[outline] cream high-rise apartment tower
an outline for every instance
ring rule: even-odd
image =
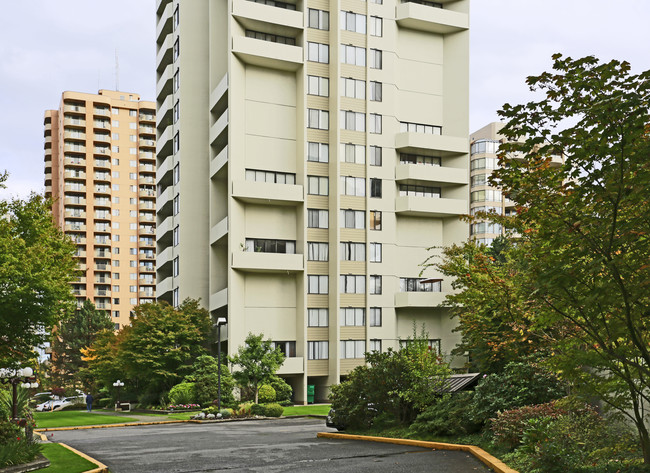
[[[46,194],[54,198],[54,221],[76,242],[80,268],[84,274],[73,284],[73,291],[80,303],[87,299],[93,301],[96,307],[110,312],[116,329],[129,323],[129,315],[133,306],[155,300],[155,164],[156,134],[155,103],[142,101],[137,94],[105,90],[100,90],[98,94],[63,92],[58,110],[45,111],[45,180]]]
[[[224,350],[232,355],[250,332],[272,339],[288,356],[279,373],[292,385],[296,402],[306,401],[309,384],[315,386],[316,400],[325,398],[329,387],[363,362],[364,351],[394,349],[424,323],[432,347],[448,354],[457,341],[447,310],[437,307],[452,286],[433,271],[420,275],[428,247],[446,245],[468,239],[468,226],[457,217],[468,212],[468,42],[469,0],[415,2],[344,0],[258,0],[196,1],[160,0],[156,1],[158,146],[157,298],[176,304],[188,297],[200,298],[214,317],[226,317]]]

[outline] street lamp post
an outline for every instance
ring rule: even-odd
[[[12,385],[12,419],[17,422],[18,419],[17,404],[17,388],[19,384],[25,389],[38,387],[32,368],[27,367],[16,370],[14,369],[0,369],[0,381],[4,384],[8,383]]]
[[[221,325],[226,324],[227,320],[223,317],[218,317],[216,322],[217,323],[213,325],[217,327],[217,336],[218,340],[217,344],[218,358],[218,393],[217,404],[218,410],[221,410]]]
[[[119,398],[120,388],[124,386],[124,382],[123,382],[118,379],[117,381],[113,383],[113,386],[116,387],[117,391],[116,400],[116,407],[121,408]]]

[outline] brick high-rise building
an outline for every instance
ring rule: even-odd
[[[200,298],[213,316],[227,318],[225,352],[234,354],[249,332],[265,334],[288,356],[279,372],[293,387],[296,402],[305,401],[308,385],[315,385],[316,399],[325,399],[329,387],[364,362],[364,352],[396,347],[424,324],[432,347],[447,355],[459,340],[447,310],[438,306],[452,285],[431,270],[422,276],[420,264],[429,256],[428,248],[467,240],[469,226],[458,217],[469,212],[468,195],[469,165],[468,140],[469,0],[417,1],[383,0],[231,0],[220,2],[157,0],[157,164],[159,192],[157,278],[158,298],[176,304],[187,297]]]
[[[84,273],[73,285],[73,291],[80,303],[86,299],[93,301],[98,308],[109,311],[117,328],[129,323],[129,313],[134,305],[155,300],[155,212],[156,206],[155,175],[155,103],[140,100],[139,95],[125,92],[100,90],[98,94],[63,92],[58,110],[45,111],[45,179],[46,193],[54,199],[53,217],[61,229],[76,242],[80,268]]]

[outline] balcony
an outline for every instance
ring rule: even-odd
[[[229,116],[228,110],[221,114],[221,115],[217,121],[212,125],[210,129],[209,136],[210,144],[214,145],[217,140],[227,128],[228,124]]]
[[[64,179],[83,180],[87,179],[86,178],[86,173],[82,171],[71,171],[68,170],[64,171]]]
[[[95,133],[94,136],[93,141],[96,143],[110,143],[111,141],[111,137],[109,133]]]
[[[110,181],[111,177],[110,173],[106,172],[95,172],[94,175],[94,181]]]
[[[462,215],[468,213],[468,200],[459,199],[437,198],[410,196],[398,196],[395,200],[395,211],[397,215],[414,216],[425,216],[442,218]]]
[[[154,135],[156,134],[156,130],[155,127],[151,126],[140,125],[139,130],[140,134],[147,134]]]
[[[101,107],[95,107],[93,111],[93,114],[97,116],[110,116],[110,108],[106,107],[107,108]]]
[[[94,188],[94,194],[99,195],[97,194],[109,195],[111,194],[111,190],[110,186],[104,185],[95,185]]]
[[[209,310],[211,311],[227,306],[228,302],[228,287],[210,295]]]
[[[84,198],[79,198],[65,197],[64,200],[64,204],[65,206],[72,205],[76,205],[85,206],[86,204],[86,199]]]
[[[66,152],[70,152],[85,153],[87,148],[83,145],[74,144],[70,143],[65,143],[64,146],[64,151]]]
[[[216,243],[223,238],[228,234],[228,217],[224,217],[221,221],[214,225],[210,230],[210,244],[212,245]]]
[[[156,86],[156,96],[159,101],[164,97],[169,96],[172,92],[173,81],[174,67],[171,63],[165,69],[158,79]]]
[[[95,271],[110,271],[111,269],[111,265],[107,263],[96,263],[94,266]]]
[[[145,122],[149,122],[153,124],[155,124],[156,118],[155,114],[151,113],[147,113],[141,112],[139,115],[139,120],[141,123]]]
[[[86,217],[86,213],[84,210],[78,209],[70,210],[66,209],[64,212],[64,217],[67,218],[76,218],[85,219]]]
[[[303,64],[303,52],[301,47],[270,42],[242,36],[236,36],[232,38],[233,42],[232,52],[243,61],[249,64],[275,69],[294,71],[298,70]],[[295,12],[277,9],[286,13],[298,13]],[[274,7],[262,6],[268,8],[272,9]],[[250,2],[238,2],[241,3],[252,3]]]
[[[111,149],[108,147],[94,147],[93,152],[94,154],[99,155],[110,155],[111,153]]]
[[[85,140],[86,138],[86,134],[82,132],[77,132],[65,131],[63,136],[65,140],[66,139],[81,140]],[[48,140],[46,137],[46,142],[47,144]],[[50,140],[51,143],[51,137],[48,137]]]
[[[86,124],[85,120],[81,119],[73,118],[64,118],[64,126],[69,126],[84,127],[87,125]]]
[[[173,256],[172,246],[168,246],[163,250],[157,253],[156,258],[156,263],[155,267],[161,272],[165,271],[165,266],[171,265]],[[171,272],[171,269],[168,270]]]
[[[172,2],[167,3],[164,9],[160,15],[156,29],[156,41],[159,41],[160,38],[167,35],[171,33],[173,29],[172,18]]]
[[[157,283],[157,288],[156,286],[157,292],[159,297],[161,297],[165,294],[171,292],[173,288],[173,278],[170,276]]]
[[[106,159],[95,159],[93,165],[94,168],[99,169],[109,169],[111,168],[111,164],[110,160]]]
[[[287,357],[284,361],[280,368],[277,370],[276,374],[282,374],[286,375],[293,374],[300,374],[304,373],[304,357]]]
[[[155,190],[151,189],[144,189],[140,188],[138,192],[138,196],[141,198],[147,198],[151,199],[151,198],[155,199],[156,195],[156,194]]]
[[[79,231],[86,231],[87,227],[85,224],[84,224],[78,223],[80,224],[65,224],[64,227],[64,231],[66,232]]]
[[[94,120],[94,121],[93,125],[94,129],[110,129],[110,121],[108,120]]]
[[[69,112],[76,113],[85,114],[86,110],[85,106],[81,105],[64,104],[64,112]]]
[[[172,62],[172,56],[174,41],[172,34],[168,34],[164,40],[160,43],[160,47],[156,56],[156,70],[161,71],[165,67]]]
[[[139,167],[139,172],[142,173],[149,173],[154,174],[156,171],[155,166],[150,164],[140,164]]]
[[[288,272],[299,272],[304,270],[304,256],[300,254],[270,253],[239,251],[235,251],[232,255],[232,268],[252,272],[272,273],[277,272],[283,273]]]
[[[286,9],[251,1],[234,0],[232,4],[233,16],[247,29],[256,30],[259,23],[271,23],[279,26],[281,28],[274,28],[273,32],[282,35],[291,36],[303,30],[303,13],[299,11]]]
[[[468,30],[469,26],[469,17],[467,14],[420,4],[408,2],[399,4],[396,9],[396,19],[397,23],[400,27],[440,34],[448,34]]]
[[[461,185],[468,185],[468,173],[466,169],[458,168],[454,168],[416,164],[398,164],[396,167],[396,181],[412,180],[425,181],[442,184]]]
[[[156,236],[158,240],[162,240],[167,234],[172,232],[174,226],[173,217],[169,216],[157,226]]]
[[[303,185],[278,184],[252,181],[239,180],[233,182],[233,186],[232,196],[242,201],[252,203],[263,203],[275,205],[300,205],[304,200]]]
[[[170,126],[165,129],[165,130],[160,136],[157,142],[157,147],[156,145],[157,152],[158,159],[166,157],[172,154],[172,127]]]
[[[395,148],[403,152],[417,154],[422,151],[436,151],[436,154],[443,157],[448,156],[455,156],[469,153],[469,146],[467,138],[457,137],[445,135],[437,135],[421,133],[405,132],[396,134],[395,140]]]
[[[155,148],[156,144],[156,141],[152,139],[146,139],[140,138],[139,142],[139,146],[142,147],[150,147]],[[141,157],[143,153],[140,153]]]
[[[170,215],[172,211],[173,195],[173,188],[170,186],[165,189],[158,197],[156,201],[157,211],[158,215],[164,218]]]
[[[86,186],[81,184],[65,184],[64,189],[64,193],[73,192],[85,193],[86,191]]]
[[[158,109],[157,121],[159,130],[166,130],[171,128],[172,119],[173,103],[173,96],[169,94],[165,99],[160,105]],[[159,137],[158,142],[160,143],[161,139]]]
[[[396,308],[421,307],[439,307],[445,300],[447,293],[443,292],[396,292],[394,301]]]

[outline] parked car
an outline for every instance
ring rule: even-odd
[[[55,411],[60,410],[64,407],[78,403],[82,403],[75,398],[63,398],[65,399],[55,400],[45,401],[45,402],[37,405],[36,410],[40,412],[45,411]]]
[[[326,418],[326,426],[331,428],[335,428],[339,431],[345,430],[345,426],[343,425],[339,425],[335,424],[333,418],[334,420],[335,409],[331,408],[329,411]]]

